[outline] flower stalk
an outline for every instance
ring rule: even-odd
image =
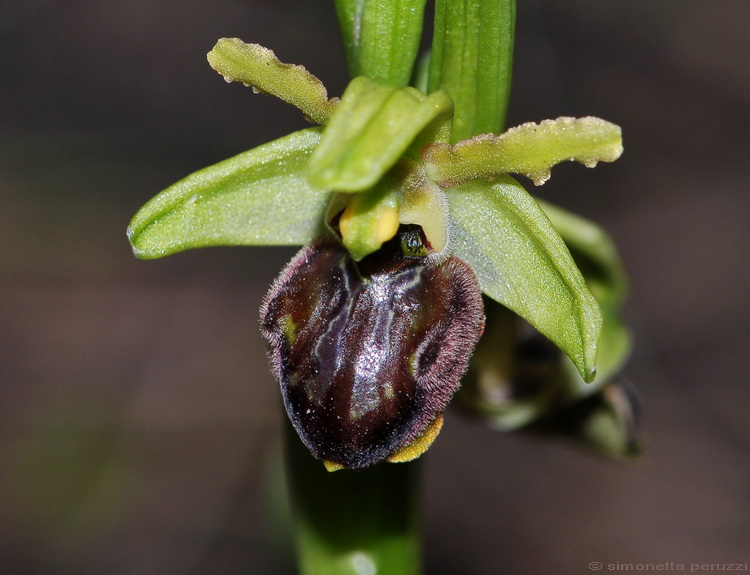
[[[405,463],[377,465],[363,470],[329,473],[303,446],[291,426],[286,425],[286,438],[288,485],[296,516],[297,540],[300,574],[305,575],[415,575],[421,572],[421,554],[419,520],[419,493],[421,470],[421,459]]]

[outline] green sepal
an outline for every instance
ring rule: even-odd
[[[537,200],[570,250],[579,268],[582,272],[590,288],[600,303],[610,302],[618,306],[623,302],[629,290],[629,282],[625,269],[613,240],[603,228],[591,221],[548,202],[541,200]]]
[[[442,88],[455,103],[452,143],[482,133],[498,133],[503,129],[509,100],[516,13],[515,0],[437,0],[428,87],[429,93]]]
[[[451,109],[452,103],[444,92],[435,92],[428,97],[411,87],[395,88],[384,86],[364,77],[359,77],[351,82],[323,134],[320,145],[311,158],[308,177],[313,185],[319,188],[345,192],[360,192],[373,186],[398,160],[406,151],[415,139],[431,122]]]
[[[600,161],[611,162],[619,158],[623,150],[620,126],[592,117],[577,118],[562,117],[555,120],[546,120],[538,124],[530,122],[508,130],[500,135],[482,134],[460,142],[454,146],[438,143],[428,146],[423,153],[428,175],[444,187],[449,187],[474,179],[480,178],[489,180],[505,173],[521,174],[528,177],[537,185],[543,184],[550,176],[550,171],[553,166],[563,161],[574,160],[592,168]]]
[[[613,241],[606,231],[593,222],[547,202],[539,200],[540,205],[568,247],[576,264],[581,271],[589,288],[599,303],[603,316],[602,335],[600,341],[597,366],[598,380],[606,381],[617,375],[630,355],[632,344],[630,333],[621,315],[621,307],[628,293],[629,283],[624,267]]]
[[[602,315],[598,304],[585,282],[562,239],[537,203],[517,181],[507,175],[501,177],[493,184],[475,181],[454,188],[447,194],[452,218],[452,242],[454,254],[471,265],[485,294],[519,314],[564,351],[571,359],[585,381],[590,382],[595,378],[598,343],[602,326]]]
[[[306,174],[309,157],[320,139],[320,128],[312,128],[294,133],[193,173],[160,193],[141,208],[131,221],[127,233],[136,256],[145,259],[157,258],[192,248],[221,245],[303,245],[319,235],[330,194],[314,190],[307,182]]]
[[[345,47],[350,77],[366,76],[387,86],[400,87],[408,85],[419,49],[419,45],[423,26],[425,0],[390,0],[386,2],[379,0],[335,0],[336,10]]]
[[[300,65],[287,64],[280,61],[271,50],[257,44],[248,44],[237,38],[224,38],[219,40],[214,48],[208,53],[207,58],[211,66],[224,77],[227,82],[236,81],[252,88],[256,91],[272,95],[299,108],[311,121],[320,124],[326,124],[337,104],[337,99],[328,99],[327,91],[322,82]]]

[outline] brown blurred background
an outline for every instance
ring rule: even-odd
[[[281,103],[224,81],[208,67],[204,55],[220,36],[235,36],[273,48],[283,61],[301,63],[324,80],[331,94],[340,94],[347,80],[332,6],[326,0],[104,1],[0,0],[0,574],[99,575],[290,573],[288,545],[268,511],[278,490],[280,403],[257,330],[257,307],[269,281],[295,250],[235,248],[199,250],[152,262],[134,260],[124,235],[129,218],[152,195],[191,171],[305,126],[300,114]],[[633,291],[627,311],[638,342],[626,375],[639,387],[645,408],[646,455],[634,465],[604,460],[561,443],[495,433],[454,413],[427,458],[424,521],[428,575],[509,573],[575,575],[590,573],[589,563],[709,563],[750,561],[750,388],[747,370],[750,320],[750,196],[747,184],[750,75],[750,4],[745,0],[520,0],[511,125],[563,115],[597,115],[623,126],[626,152],[621,161],[589,171],[577,165],[559,166],[539,194],[602,222],[617,240],[632,277]]]

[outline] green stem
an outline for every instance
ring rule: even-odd
[[[286,443],[288,464],[288,483],[296,519],[298,558],[301,575],[418,575],[421,569],[418,516],[420,460],[399,464],[382,463],[364,470],[342,470],[328,473],[321,461],[314,459],[302,444],[294,431],[287,425]]]

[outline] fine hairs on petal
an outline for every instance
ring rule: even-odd
[[[594,167],[599,161],[611,162],[619,158],[623,149],[620,127],[595,117],[574,118],[562,117],[555,120],[545,120],[538,124],[530,122],[509,129],[501,135],[481,134],[459,142],[454,146],[438,143],[426,146],[422,154],[425,161],[427,174],[444,188],[456,186],[473,179],[493,180],[501,175],[511,173],[520,174],[529,178],[537,185],[543,184],[550,176],[552,166],[565,161],[577,161],[588,167]]]
[[[260,45],[246,43],[237,38],[222,38],[207,56],[210,65],[229,82],[236,81],[252,88],[254,92],[272,95],[299,108],[313,122],[325,125],[339,101],[335,98],[329,100],[326,88],[321,81],[302,66],[281,62],[273,51]]]

